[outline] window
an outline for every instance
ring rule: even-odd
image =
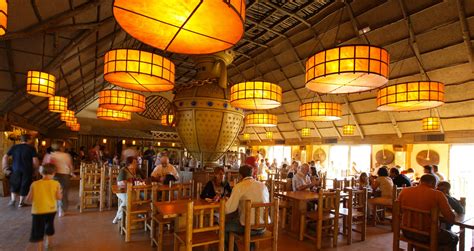
[[[329,163],[327,173],[327,178],[343,177],[347,175],[347,171],[349,168],[349,146],[347,145],[336,145],[330,147],[329,156]]]
[[[355,167],[354,169],[356,169],[360,172],[365,172],[368,174],[370,173],[371,159],[371,146],[369,145],[356,145],[350,147],[350,165],[351,169],[353,169],[352,167],[355,162]],[[350,174],[355,174],[353,170],[350,170]]]
[[[290,164],[291,160],[291,146],[273,146],[268,148],[268,158],[271,164],[272,163],[274,158],[275,159],[277,160],[278,168],[279,166],[280,168],[285,157]]]
[[[471,163],[474,163],[474,144],[452,144],[450,150],[449,175],[449,179],[451,186],[451,195],[458,199],[461,197],[466,197],[467,208],[471,208],[474,207],[474,197],[470,191],[474,191],[474,182],[470,181],[474,175],[474,170],[471,165]]]

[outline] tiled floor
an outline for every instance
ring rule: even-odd
[[[70,214],[60,219],[56,218],[56,233],[54,237],[54,245],[52,250],[85,250],[90,251],[101,250],[155,250],[150,247],[150,241],[145,234],[141,233],[133,234],[131,243],[125,243],[123,238],[118,232],[117,225],[113,225],[111,222],[115,214],[115,211],[107,211],[103,212],[93,211],[80,214],[75,208]],[[30,208],[7,208],[8,198],[0,198],[0,250],[35,250],[34,246],[28,242],[31,225]],[[327,248],[327,250],[336,250],[340,251],[351,250],[367,250],[376,251],[391,250],[392,240],[392,235],[388,226],[383,226],[379,227],[368,227],[368,239],[364,242],[356,241],[353,245],[347,246],[341,237],[338,247],[333,249]],[[278,250],[285,250],[311,251],[315,250],[314,244],[309,241],[302,242],[282,232],[279,237]],[[166,244],[164,250],[172,250],[171,238],[164,243]],[[72,205],[76,205],[77,201],[77,193],[71,193]],[[355,238],[358,238],[357,233]],[[329,247],[329,240],[327,244]]]

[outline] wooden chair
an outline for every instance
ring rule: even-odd
[[[352,231],[357,232],[361,234],[361,241],[364,241],[366,238],[367,216],[367,189],[365,188],[361,190],[355,190],[351,188],[346,188],[344,191],[348,193],[348,197],[345,202],[345,206],[338,211],[343,218],[343,234],[347,235],[347,244],[350,245],[352,244]],[[353,229],[352,225],[361,225],[361,230]]]
[[[225,200],[221,200],[219,204],[212,204],[196,205],[191,201],[187,203],[186,224],[186,230],[184,231],[174,233],[174,250],[176,251],[180,250],[180,246],[184,246],[186,251],[191,251],[195,247],[204,246],[206,247],[212,244],[218,244],[219,251],[224,251],[225,243]],[[215,224],[215,213],[219,213],[219,223]]]
[[[271,193],[273,197],[276,197],[280,199],[279,203],[279,207],[281,218],[281,228],[284,229],[286,228],[286,222],[288,218],[288,214],[291,210],[291,203],[287,200],[283,198],[278,197],[275,193],[286,191],[290,191],[292,190],[288,190],[287,183],[287,182],[280,180],[275,180],[273,184],[273,190],[275,190]]]
[[[250,244],[254,242],[258,250],[259,242],[264,241],[271,241],[273,251],[277,251],[278,233],[278,224],[279,204],[279,200],[275,200],[269,203],[253,203],[249,200],[245,200],[245,229],[243,234],[240,234],[231,232],[229,236],[229,251],[234,251],[234,241],[238,245],[243,245],[243,251],[250,251]],[[265,229],[264,234],[251,236],[251,230],[262,229]],[[254,217],[251,216],[253,212]],[[261,215],[263,218],[263,223],[262,220]]]
[[[193,181],[188,182],[179,184],[180,188],[179,192],[178,197],[180,200],[185,199],[193,199],[193,189],[194,185]]]
[[[98,164],[93,163],[89,164],[84,164],[81,169],[80,192],[80,202],[79,207],[81,214],[85,209],[92,208],[97,208],[102,209],[105,197],[104,195],[105,189],[104,190],[105,174],[105,169],[103,166],[99,168]]]
[[[124,214],[121,223],[121,233],[125,235],[125,242],[130,242],[131,238],[131,234],[132,230],[137,229],[136,227],[138,223],[143,223],[144,225],[143,229],[146,230],[146,223],[149,217],[151,210],[152,185],[142,185],[134,186],[130,183],[127,183],[127,201],[126,206],[124,210]]]
[[[170,226],[174,219],[166,219],[160,216],[154,206],[154,202],[160,202],[178,200],[179,198],[179,194],[182,190],[182,186],[180,184],[176,184],[171,186],[161,185],[155,182],[152,187],[151,220],[146,224],[146,228],[150,231],[151,245],[154,246],[156,245],[158,251],[161,251],[163,247],[164,227],[166,225]],[[156,227],[158,227],[158,232],[156,232]]]
[[[200,199],[200,196],[202,192],[203,186],[201,182],[197,182],[196,185],[195,193],[195,197],[196,199]]]
[[[386,215],[386,211],[388,210],[392,210],[393,205],[396,200],[397,200],[398,196],[403,189],[403,187],[398,187],[395,185],[393,185],[392,190],[392,194],[391,203],[390,205],[380,204],[372,204],[372,211],[373,217],[372,226],[377,226],[375,225],[379,222],[380,224],[383,220],[387,220],[391,222],[392,222],[392,216],[390,215]]]
[[[114,195],[112,191],[112,186],[118,183],[117,182],[118,175],[120,171],[120,166],[116,165],[114,165],[109,169],[107,179],[107,205],[108,209],[112,209],[111,208],[117,199],[117,196]]]
[[[438,250],[438,240],[439,218],[439,208],[432,208],[431,211],[425,211],[407,207],[401,207],[398,201],[393,205],[393,218],[394,222],[393,237],[393,250],[400,250],[400,241],[408,242],[408,250],[412,251],[414,247],[434,251]],[[421,241],[407,237],[403,234],[400,233],[401,231],[413,233],[428,241]],[[426,230],[426,220],[424,223],[424,219],[429,219],[429,230]],[[402,215],[407,219],[402,222]]]
[[[332,192],[324,192],[321,188],[319,192],[318,203],[318,209],[315,211],[307,212],[306,215],[302,215],[300,221],[300,231],[299,238],[301,241],[306,237],[316,241],[316,250],[321,250],[322,239],[322,235],[323,229],[325,230],[332,231],[333,247],[337,247],[337,239],[339,230],[338,228],[340,200],[340,189]],[[306,225],[310,222],[316,222],[316,238],[312,235],[306,233],[307,228]]]

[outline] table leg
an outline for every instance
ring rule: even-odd
[[[296,235],[297,236],[299,235],[300,223],[300,216],[305,214],[307,210],[307,205],[306,201],[298,200],[292,200],[292,207],[291,226],[291,233]]]
[[[459,251],[464,251],[465,249],[465,228],[461,226],[460,227],[459,244]]]

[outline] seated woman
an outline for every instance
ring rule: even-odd
[[[138,163],[137,158],[133,156],[129,156],[126,160],[126,166],[120,170],[119,174],[117,178],[117,185],[121,187],[126,186],[128,182],[132,182],[136,180],[140,180],[144,177],[138,169]],[[117,193],[117,197],[122,201],[118,207],[117,213],[112,223],[115,224],[122,219],[123,213],[123,208],[126,204],[127,198],[127,193]]]
[[[373,210],[375,205],[392,205],[392,196],[393,182],[389,175],[388,171],[386,166],[382,166],[377,172],[378,176],[375,180],[371,178],[371,186],[375,196],[372,198],[368,199],[369,211]],[[371,212],[374,213],[376,212]]]
[[[217,201],[218,200],[223,197],[229,197],[232,191],[232,189],[230,186],[229,182],[224,179],[225,175],[224,174],[224,169],[221,167],[216,167],[214,170],[214,175],[213,179],[208,182],[204,188],[200,196],[202,200],[203,199],[212,199]]]
[[[367,173],[363,172],[362,172],[359,177],[359,189],[368,188],[369,188],[369,181]]]

